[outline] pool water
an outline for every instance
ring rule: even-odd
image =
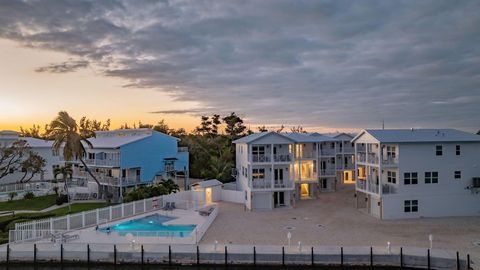
[[[113,225],[114,226],[100,228],[99,231],[106,233],[115,232],[122,236],[124,236],[130,233],[134,236],[157,237],[163,236],[164,237],[188,237],[195,228],[197,226],[192,224],[183,225],[179,225],[175,224],[169,225],[163,224],[176,218],[156,214],[151,215],[117,224]]]

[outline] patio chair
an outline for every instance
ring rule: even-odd
[[[171,207],[170,202],[166,202],[165,206],[161,209],[167,211],[170,210]]]

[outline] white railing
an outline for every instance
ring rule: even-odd
[[[326,169],[320,169],[320,176],[329,176],[336,175],[336,169],[334,168],[328,168]]]
[[[185,200],[186,196],[182,193],[191,193],[188,191],[165,195],[117,205],[107,207],[65,216],[54,218],[43,219],[19,223],[15,224],[15,232],[10,233],[10,242],[27,241],[41,239],[47,236],[43,231],[49,231],[52,233],[58,231],[67,231],[80,229],[93,226],[120,219],[160,209],[167,202],[175,202],[175,207],[179,209],[190,209],[197,210],[205,205],[203,202]],[[21,231],[29,231],[30,233],[20,232]]]
[[[252,155],[252,162],[270,162],[271,158],[270,155]]]
[[[398,164],[398,158],[394,156],[384,156],[382,160],[382,164],[385,165],[394,165]]]
[[[324,149],[321,149],[320,153],[322,154],[320,155],[335,155],[335,149],[333,148],[328,148]]]
[[[103,166],[118,167],[120,164],[120,160],[118,159],[86,159],[85,162],[88,165],[99,166]]]
[[[254,179],[254,180],[250,182],[253,189],[267,189],[271,188],[271,180],[269,179]]]
[[[292,158],[290,154],[276,154],[278,155],[274,155],[274,161],[277,162],[289,162],[293,159]]]
[[[0,186],[0,192],[25,192],[38,190],[49,189],[51,188],[51,183],[49,182],[30,182],[28,183],[15,183],[5,184]]]

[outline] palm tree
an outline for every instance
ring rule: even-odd
[[[66,161],[70,161],[74,159],[79,160],[83,165],[88,174],[92,177],[99,187],[99,198],[102,194],[102,191],[100,183],[85,163],[83,159],[85,155],[86,151],[84,144],[91,148],[94,146],[91,143],[87,138],[96,136],[92,131],[81,130],[74,119],[65,111],[60,111],[55,119],[51,122],[47,131],[47,136],[54,140],[52,147],[54,151],[59,151],[63,146],[63,155]]]
[[[167,179],[169,180],[163,181],[160,184],[167,190],[168,194],[175,193],[179,191],[180,191],[179,186],[171,179]]]
[[[69,211],[71,211],[70,198],[70,196],[68,190],[68,184],[67,181],[69,180],[67,179],[72,177],[72,173],[73,173],[71,166],[67,165],[67,166],[58,167],[54,169],[53,174],[54,172],[54,178],[57,179],[57,176],[61,174],[62,175],[62,179],[64,183],[68,201],[67,202],[69,207]]]

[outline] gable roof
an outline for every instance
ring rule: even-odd
[[[323,134],[315,133],[310,134],[308,133],[286,133],[285,135],[287,136],[296,142],[315,142],[332,141],[336,141],[336,139],[322,135]]]
[[[88,141],[92,143],[94,149],[95,148],[118,148],[124,145],[137,141],[144,139],[151,136],[151,134],[149,135],[127,136],[119,136],[105,137],[101,137],[89,138]]]
[[[425,142],[480,142],[480,136],[475,134],[470,133],[454,129],[367,129],[358,134],[352,141],[353,142],[365,133],[368,133],[378,141],[382,143],[392,143]]]
[[[233,141],[233,143],[237,144],[238,143],[244,143],[248,144],[259,139],[264,137],[268,135],[276,135],[281,136],[289,140],[293,140],[287,136],[284,135],[286,134],[279,133],[272,131],[268,131],[270,132],[266,132],[254,133],[249,135]]]

